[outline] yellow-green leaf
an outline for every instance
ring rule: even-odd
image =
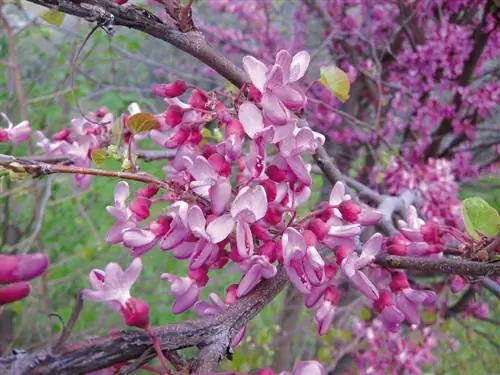
[[[91,152],[91,157],[97,166],[101,166],[103,164],[107,157],[107,153],[106,152],[104,149],[93,149]]]
[[[500,233],[500,216],[496,209],[492,207],[483,199],[479,197],[466,198],[462,203],[462,215],[467,232],[476,240],[480,240],[479,232],[489,237],[494,237]]]
[[[127,125],[130,130],[135,134],[160,128],[160,124],[156,118],[152,114],[144,112],[134,114],[128,118]]]
[[[346,73],[339,68],[335,66],[329,66],[325,67],[320,67],[320,77],[319,82],[328,88],[339,100],[343,102],[347,101],[349,97],[350,83],[349,79]]]
[[[43,14],[42,14],[41,18],[45,21],[57,27],[61,26],[64,20],[65,16],[65,14],[59,11],[50,11]]]

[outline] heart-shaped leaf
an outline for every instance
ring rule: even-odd
[[[101,149],[93,149],[91,152],[91,157],[97,166],[101,166],[107,158],[108,156],[105,150]]]
[[[500,230],[500,214],[483,199],[479,197],[466,198],[462,203],[462,216],[468,233],[476,240],[480,240],[479,232],[489,237],[493,237],[499,234]]]
[[[65,14],[59,11],[49,11],[42,14],[41,18],[45,21],[57,27],[61,26],[64,20],[65,16]]]
[[[339,100],[343,102],[347,101],[349,97],[350,83],[349,79],[346,73],[339,68],[335,66],[329,66],[325,67],[320,67],[320,78],[319,82],[328,88]]]
[[[131,132],[135,134],[160,128],[160,124],[156,118],[152,114],[144,112],[136,113],[132,115],[128,118],[127,125]]]

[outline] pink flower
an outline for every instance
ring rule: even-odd
[[[185,81],[177,80],[169,84],[152,84],[151,91],[156,95],[165,98],[172,98],[177,97],[181,95],[186,91],[188,87]]]
[[[114,206],[107,206],[106,208],[109,214],[113,216],[116,220],[115,224],[111,227],[106,236],[106,242],[114,244],[119,243],[123,241],[123,234],[127,229],[136,228],[136,223],[131,210],[126,206],[126,201],[130,193],[128,182],[122,181],[116,185],[114,192]]]
[[[9,141],[16,144],[21,143],[29,139],[31,135],[32,131],[28,121],[23,121],[15,126],[8,120],[9,126],[5,129],[0,128],[0,142],[4,142]]]
[[[239,298],[247,294],[263,279],[269,279],[274,277],[277,273],[277,269],[275,265],[271,264],[266,256],[254,255],[239,264],[240,269],[245,273],[239,283],[237,291],[237,297]]]
[[[386,290],[381,291],[378,299],[372,303],[375,310],[380,314],[380,317],[384,324],[389,330],[393,331],[397,329],[401,325],[405,318],[405,315],[395,307],[392,296],[392,293]]]
[[[205,198],[210,200],[212,210],[215,215],[219,215],[224,212],[231,197],[231,185],[228,179],[218,174],[210,162],[202,156],[197,156],[193,161],[188,157],[184,158],[188,172],[196,179],[190,183],[190,185],[194,192]],[[220,161],[218,159],[211,157],[212,163],[221,168],[222,166],[216,164],[228,164],[224,160]]]
[[[396,272],[391,275],[392,279],[390,285],[391,290],[396,294],[396,306],[405,316],[407,321],[413,324],[420,324],[420,315],[416,307],[420,304],[424,304],[429,305],[434,303],[436,299],[436,295],[434,291],[420,290],[416,290],[411,288],[405,274],[401,272]]]
[[[450,285],[450,290],[451,288],[452,293],[457,293],[464,289],[467,284],[467,282],[463,277],[456,275],[452,277]]]
[[[325,275],[324,268],[325,264],[323,259],[313,244],[307,244],[302,234],[293,228],[287,228],[282,237],[283,258],[285,269],[291,281],[299,291],[306,294],[310,293],[312,286],[319,285],[324,281]]]
[[[149,323],[149,308],[146,302],[135,298],[130,295],[130,289],[137,280],[142,270],[143,265],[140,258],[135,258],[125,271],[116,263],[109,263],[106,267],[104,271],[100,269],[93,269],[89,276],[89,281],[92,288],[83,290],[82,295],[84,299],[93,301],[104,302],[114,310],[122,314],[127,325],[143,328],[147,327]]]
[[[275,64],[269,69],[262,61],[250,56],[243,57],[243,66],[254,86],[263,94],[261,100],[264,116],[272,123],[278,125],[283,125],[287,123],[291,116],[290,109],[295,110],[305,105],[306,101],[306,95],[294,84],[304,76],[309,64],[310,58],[309,54],[305,51],[301,51],[292,57],[287,51],[283,50],[277,53]]]
[[[293,375],[326,375],[326,372],[324,368],[319,362],[315,361],[301,361],[296,363],[293,370]],[[280,375],[282,375],[287,374],[282,372]]]
[[[176,247],[182,244],[189,234],[188,219],[188,204],[183,201],[179,201],[173,204],[172,204],[167,215],[171,220],[170,226],[168,231],[161,242],[161,250],[171,250],[176,257]],[[189,253],[188,257],[192,253]]]
[[[376,233],[363,245],[363,249],[360,255],[359,255],[351,249],[345,246],[341,246],[336,252],[337,264],[341,266],[342,271],[352,284],[368,298],[374,301],[380,297],[377,289],[364,273],[359,270],[367,266],[374,261],[381,249],[383,241],[383,235]]]
[[[0,254],[0,285],[7,284],[7,286],[0,289],[0,305],[10,303],[24,298],[29,295],[31,289],[28,281],[37,277],[44,273],[48,266],[48,259],[45,254],[37,253],[36,254],[16,255],[8,255]]]
[[[201,289],[196,280],[189,277],[182,277],[167,273],[163,273],[160,278],[171,283],[170,292],[174,297],[175,301],[171,308],[172,314],[179,314],[191,308],[199,299]]]
[[[194,309],[198,316],[203,317],[212,316],[220,314],[227,310],[230,305],[224,302],[218,295],[214,293],[210,293],[209,298],[211,302],[200,301],[195,305]],[[245,335],[246,331],[246,326],[244,326],[233,338],[231,341],[231,346],[236,347],[241,342]],[[229,298],[225,299],[229,301]]]
[[[337,305],[340,299],[340,294],[336,288],[330,286],[326,288],[326,289],[323,295],[323,299],[318,308],[315,315],[315,320],[318,326],[317,329],[318,335],[320,336],[324,335],[332,324]]]

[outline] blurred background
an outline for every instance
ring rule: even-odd
[[[324,99],[320,88],[312,92],[329,107],[310,102],[314,126],[328,135],[330,150],[345,173],[392,193],[398,192],[382,186],[381,176],[397,179],[402,158],[413,164],[414,154],[422,152],[434,141],[421,127],[430,121],[424,111],[450,100],[438,86],[448,87],[444,79],[436,79],[431,88],[422,88],[416,98],[422,100],[422,92],[438,91],[436,103],[422,104],[419,111],[401,113],[403,106],[392,105],[412,86],[399,77],[400,70],[389,68],[386,77],[382,74],[390,55],[381,53],[399,27],[404,28],[403,40],[419,43],[410,20],[415,20],[423,37],[432,35],[436,30],[410,11],[399,24],[395,20],[406,11],[401,6],[388,24],[383,26],[375,13],[368,17],[347,0],[339,21],[332,16],[333,28],[321,21],[321,8],[314,8],[314,1],[243,1],[194,1],[194,19],[210,41],[240,66],[241,57],[249,53],[268,62],[279,49],[307,50],[314,56],[310,74],[313,78],[322,62],[335,62],[348,72],[358,71],[350,93],[355,99],[343,104],[333,99]],[[105,106],[116,116],[126,112],[130,102],[136,102],[145,110],[155,113],[165,111],[165,104],[151,94],[150,85],[180,79],[207,90],[232,89],[212,71],[181,51],[142,33],[119,27],[112,38],[100,29],[82,46],[92,26],[72,16],[45,15],[46,11],[26,2],[0,1],[0,109],[15,123],[25,120],[48,136],[69,125],[73,118],[82,117],[76,101],[84,114]],[[16,348],[29,349],[56,339],[62,327],[59,319],[48,314],[55,313],[64,321],[68,320],[77,292],[87,286],[87,275],[93,267],[102,268],[111,260],[128,265],[129,255],[119,246],[106,244],[104,238],[113,221],[104,208],[113,202],[114,183],[98,176],[87,191],[78,190],[70,176],[53,176],[43,179],[14,181],[0,179],[0,252],[42,251],[49,255],[51,262],[48,274],[36,282],[30,298],[5,308],[0,318],[0,353],[5,354]],[[283,293],[251,323],[245,341],[237,348],[232,362],[225,361],[223,368],[244,371],[269,365],[281,369],[291,368],[296,359],[317,358],[331,365],[331,373],[345,373],[352,365],[352,353],[365,350],[364,343],[354,339],[348,323],[340,319],[324,337],[317,337],[312,316],[303,305],[302,297],[291,289]],[[422,316],[424,325],[437,325],[460,343],[459,351],[451,350],[451,341],[439,342],[435,352],[440,361],[422,371],[429,374],[495,374],[499,370],[500,326],[498,301],[484,294],[490,310],[489,318],[481,320],[465,316],[457,316],[444,321],[432,314]],[[479,170],[456,179],[459,197],[481,196],[498,210],[500,206],[500,180],[498,173],[500,134],[498,107],[490,106],[483,112],[473,108],[461,117],[474,125],[475,136],[453,146],[452,141],[463,133],[449,130],[435,158],[445,157],[453,161],[451,168],[475,164]],[[159,251],[151,251],[143,257],[146,266],[133,294],[149,302],[153,325],[167,324],[196,317],[190,312],[177,316],[170,313],[169,284],[158,281],[161,272],[184,273],[185,265]],[[86,303],[75,329],[73,340],[105,334],[112,328],[121,327],[121,318],[100,304]],[[450,22],[456,13],[456,28],[446,31],[457,49],[461,48],[460,31],[475,28],[482,16],[481,10],[470,9],[453,11],[444,6],[435,10]],[[499,102],[498,89],[499,63],[491,50],[488,60],[470,79],[472,89],[491,84],[496,88],[483,101]],[[228,270],[214,275],[204,293],[216,292],[223,296],[225,286],[238,281],[239,275]],[[390,51],[407,69],[404,74],[424,75],[420,61],[407,57],[404,48]],[[0,153],[20,155],[41,153],[35,146],[0,143]],[[330,189],[320,175],[314,176],[312,205]],[[384,103],[372,99],[366,92],[384,85]],[[163,178],[162,164],[144,163],[143,169]],[[363,128],[363,124],[371,123],[377,115],[380,137],[373,138],[373,128]],[[355,309],[361,320],[371,320],[369,309]],[[102,168],[120,169],[119,162],[107,160]],[[448,50],[429,45],[433,55],[446,54]],[[369,27],[379,27],[371,35],[379,39],[369,40]],[[153,11],[162,12],[155,4],[148,4]],[[386,137],[391,146],[383,145],[381,137]],[[415,333],[415,346],[423,338]],[[348,316],[350,306],[347,302],[343,309]],[[141,146],[153,148],[155,144],[146,142]],[[462,38],[470,40],[474,37],[469,32]],[[73,74],[76,90],[71,90]],[[73,59],[81,48],[78,62]],[[401,188],[410,182],[401,181]],[[453,220],[444,213],[444,220]],[[449,296],[451,302],[458,297]]]

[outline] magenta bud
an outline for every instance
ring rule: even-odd
[[[394,304],[392,296],[392,293],[386,290],[384,290],[379,293],[379,299],[375,300],[373,303],[373,308],[379,313],[381,313],[385,308],[389,306],[393,306]]]
[[[131,202],[129,207],[131,211],[135,214],[138,219],[143,220],[147,219],[150,215],[150,211],[151,201],[147,198],[140,196],[139,196],[134,199]]]
[[[315,219],[311,221],[310,221],[308,225],[308,229],[313,232],[318,240],[322,241],[327,234],[328,234],[329,228],[329,227],[323,220],[319,219]]]
[[[208,157],[208,161],[209,163],[217,174],[222,176],[224,177],[228,177],[231,173],[232,172],[231,165],[225,160],[224,156],[221,155],[217,153],[214,153]]]
[[[155,184],[148,184],[147,186],[137,191],[136,196],[141,196],[146,198],[150,198],[153,196],[157,193],[159,189],[159,185]]]
[[[198,89],[194,89],[192,92],[191,97],[188,103],[194,108],[201,109],[205,109],[206,105],[208,101],[208,96],[202,91]]]
[[[145,301],[132,297],[127,300],[124,306],[120,307],[125,320],[126,324],[130,326],[142,328],[146,328],[149,324],[149,306]]]
[[[60,141],[67,140],[71,132],[70,133],[70,129],[66,128],[63,129],[53,135],[52,138],[55,141]]]
[[[15,283],[8,286],[0,289],[0,305],[6,304],[20,300],[28,296],[31,290],[30,285],[26,282],[18,282],[20,283]]]
[[[169,84],[152,84],[151,89],[154,94],[160,97],[167,98],[174,98],[184,94],[188,87],[186,83],[180,80],[177,80]]]
[[[167,110],[164,116],[166,124],[171,127],[174,127],[182,122],[184,112],[181,107],[174,105],[170,105]]]
[[[48,268],[48,259],[45,254],[37,253],[38,254],[14,255],[0,255],[0,284],[7,284],[22,281],[28,281],[42,274]]]
[[[409,283],[405,274],[401,272],[394,272],[396,273],[392,273],[391,278],[390,287],[392,292],[397,292],[403,289],[409,288],[410,287]]]
[[[350,200],[346,200],[348,201],[343,201],[338,207],[338,208],[342,215],[342,218],[347,221],[352,223],[356,221],[358,217],[358,216],[361,212],[361,208]]]

